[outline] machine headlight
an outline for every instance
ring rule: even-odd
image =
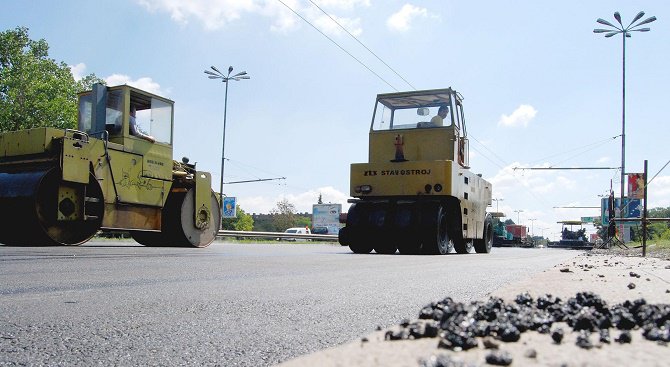
[[[370,185],[363,185],[356,187],[356,188],[355,191],[358,192],[365,194],[369,194],[372,190],[372,186]],[[359,190],[357,191],[356,190],[357,188]]]

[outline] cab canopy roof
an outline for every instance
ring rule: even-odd
[[[582,225],[583,223],[582,221],[578,220],[567,220],[563,221],[559,221],[556,223],[567,225]]]
[[[378,102],[391,109],[401,109],[425,107],[436,107],[444,104],[451,105],[450,100],[455,97],[455,101],[457,105],[460,105],[462,101],[462,96],[452,89],[451,88],[439,89],[406,92],[379,94],[377,97]]]

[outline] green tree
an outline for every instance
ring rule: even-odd
[[[236,218],[224,218],[222,221],[222,227],[224,230],[247,231],[252,231],[254,226],[254,221],[251,215],[246,213],[240,206],[237,206],[236,211]]]
[[[670,218],[670,207],[664,208],[658,207],[660,208],[653,208],[648,210],[648,217],[653,218]]]
[[[286,199],[284,199],[278,202],[277,201],[277,206],[271,210],[270,214],[274,215],[273,216],[273,225],[275,231],[281,232],[290,227],[295,227],[297,222],[295,212],[295,206]]]
[[[92,73],[78,82],[74,80],[70,68],[63,62],[58,62],[48,57],[49,46],[44,39],[30,40],[26,26],[0,32],[0,132],[47,126],[62,128],[75,128],[77,124],[77,93],[90,88],[94,82],[103,82]]]

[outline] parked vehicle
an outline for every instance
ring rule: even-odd
[[[325,235],[329,232],[327,227],[323,226],[316,226],[318,227],[313,227],[311,231],[312,234],[321,234]]]
[[[301,234],[311,234],[311,232],[309,228],[305,227],[294,227],[285,230],[284,233]],[[296,238],[283,238],[283,240],[288,241],[295,241],[298,239]]]

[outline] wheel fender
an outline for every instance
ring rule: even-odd
[[[195,177],[195,201],[193,217],[195,227],[199,229],[203,229],[208,227],[212,219],[211,195],[212,191],[211,186],[211,174],[207,172],[197,171]]]

